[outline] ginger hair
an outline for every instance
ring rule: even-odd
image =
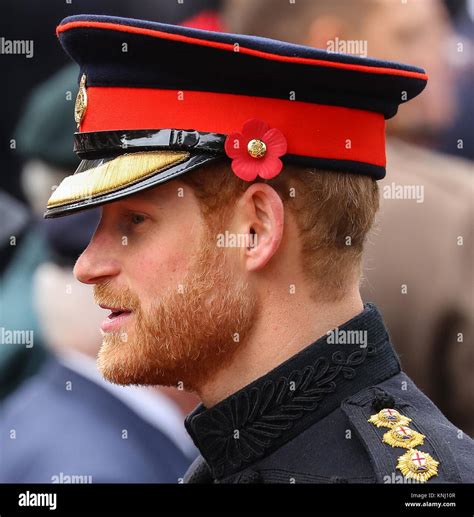
[[[289,238],[299,239],[302,269],[312,288],[312,297],[336,302],[342,298],[356,277],[360,279],[363,248],[367,235],[373,224],[379,205],[379,194],[377,182],[369,176],[311,169],[294,165],[285,165],[283,171],[277,178],[270,180],[256,179],[271,185],[279,195],[289,216],[294,218],[299,234]],[[226,224],[232,215],[238,198],[244,193],[251,183],[241,180],[232,173],[228,160],[220,160],[208,166],[184,175],[181,180],[192,188],[200,204],[201,212],[211,228]]]

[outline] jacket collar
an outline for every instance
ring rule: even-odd
[[[344,399],[371,385],[377,384],[401,371],[399,361],[392,347],[380,313],[374,305],[366,304],[363,311],[345,324],[325,335],[265,375],[209,409],[200,404],[185,420],[187,430],[206,461],[214,478],[219,479],[233,474],[271,453],[337,408]]]

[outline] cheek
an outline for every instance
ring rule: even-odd
[[[133,271],[133,278],[130,278],[132,290],[140,296],[150,300],[164,292],[170,288],[175,290],[182,281],[192,264],[193,256],[193,250],[196,245],[195,240],[184,232],[174,234],[180,236],[179,238],[165,239],[165,242],[150,242],[146,250],[142,250],[134,258]]]
[[[166,218],[170,223],[160,225],[158,231],[148,233],[145,239],[141,241],[139,246],[133,249],[127,270],[131,289],[143,299],[151,301],[169,289],[176,290],[191,267],[195,256],[195,252],[199,247],[202,230],[196,216],[190,213],[169,213]],[[196,221],[190,225],[189,221]]]
[[[178,286],[189,269],[190,261],[189,255],[183,250],[174,252],[170,250],[165,250],[160,253],[155,254],[147,260],[144,256],[139,262],[133,282],[134,290],[138,293],[143,294],[148,298],[152,298],[164,292],[169,288],[174,288]]]

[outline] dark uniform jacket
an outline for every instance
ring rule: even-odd
[[[185,482],[192,483],[402,483],[407,482],[448,483],[474,482],[474,442],[447,420],[439,410],[402,371],[380,314],[374,305],[367,304],[363,312],[339,328],[324,336],[264,376],[209,409],[201,405],[186,418],[186,426],[201,454],[186,473]]]

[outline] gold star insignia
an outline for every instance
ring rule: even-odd
[[[419,482],[425,482],[430,478],[437,475],[439,462],[433,459],[430,454],[414,449],[410,449],[398,458],[397,467],[407,479],[412,478]]]
[[[392,428],[384,434],[383,441],[393,447],[402,447],[408,449],[410,449],[422,444],[424,440],[425,436],[422,434],[404,425],[400,425]]]
[[[379,427],[384,427],[391,428],[397,425],[406,425],[412,420],[407,417],[400,414],[397,410],[390,408],[384,408],[376,414],[371,416],[367,421]]]

